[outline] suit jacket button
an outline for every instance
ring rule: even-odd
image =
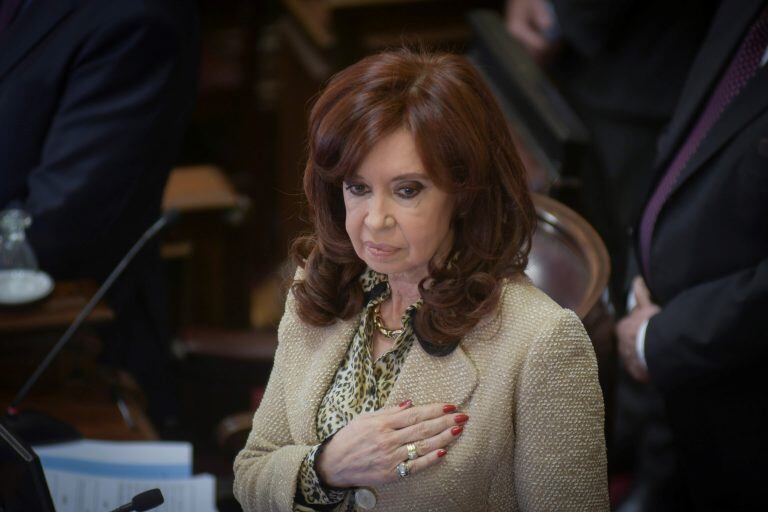
[[[356,489],[355,494],[355,504],[361,508],[365,510],[371,510],[375,508],[377,501],[376,495],[372,489],[363,487]]]

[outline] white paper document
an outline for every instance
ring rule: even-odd
[[[57,512],[108,512],[131,500],[136,495],[149,489],[160,488],[165,500],[164,504],[154,510],[158,512],[215,512],[215,478],[208,474],[192,476],[192,448],[189,443],[177,442],[123,442],[82,440],[73,442],[33,448],[41,462]]]
[[[57,512],[108,512],[130,501],[136,495],[149,489],[160,488],[164,498],[164,503],[152,511],[160,512],[215,512],[215,478],[210,475],[200,475],[183,479],[151,479],[98,477],[69,472],[43,469]]]
[[[192,476],[192,446],[185,442],[130,442],[87,440],[80,440],[72,442],[37,447],[33,449],[40,459],[44,470],[57,470],[108,477],[173,478],[181,479]]]

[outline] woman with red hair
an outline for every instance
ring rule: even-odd
[[[291,250],[299,268],[290,292],[281,324],[273,372],[246,445],[235,460],[235,494],[246,511],[367,510],[405,511],[530,510],[608,510],[602,400],[593,348],[578,318],[536,289],[524,275],[535,219],[523,169],[497,104],[477,73],[462,56],[400,51],[369,56],[333,77],[312,109],[309,126],[309,155],[303,180],[315,233],[298,239]]]

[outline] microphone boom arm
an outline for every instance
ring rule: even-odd
[[[12,400],[7,410],[9,414],[15,414],[19,405],[23,400],[40,377],[46,370],[57,355],[66,344],[110,288],[114,282],[122,273],[138,252],[143,248],[146,243],[168,224],[173,222],[179,217],[179,212],[175,210],[170,210],[156,221],[131,248],[99,288],[66,331]]]

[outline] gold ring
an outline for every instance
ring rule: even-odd
[[[412,443],[410,443],[406,445],[407,453],[408,460],[415,460],[418,456],[416,444]]]

